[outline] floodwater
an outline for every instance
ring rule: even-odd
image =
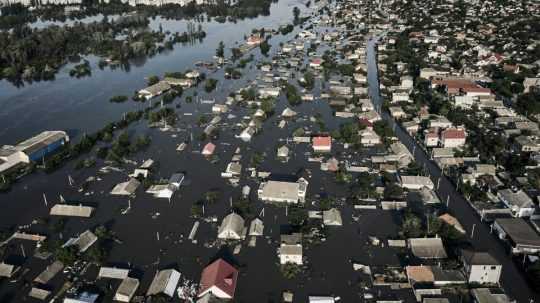
[[[310,176],[306,209],[318,209],[312,203],[320,193],[343,199],[347,194],[347,186],[336,184],[334,174],[320,171],[318,163],[308,163],[305,154],[311,150],[308,145],[289,145],[294,156],[287,164],[275,160],[276,149],[297,127],[313,125],[307,118],[319,112],[330,130],[343,121],[332,116],[332,111],[324,100],[306,102],[295,108],[301,118],[282,129],[276,127],[281,112],[287,105],[283,95],[276,107],[276,114],[263,123],[262,132],[247,144],[235,138],[230,126],[238,122],[249,113],[247,109],[235,108],[233,113],[238,117],[224,120],[223,130],[216,142],[219,162],[214,165],[198,153],[205,142],[193,142],[182,154],[175,151],[176,145],[196,131],[193,126],[199,114],[209,112],[211,105],[183,102],[178,110],[181,130],[173,136],[157,129],[148,129],[144,120],[129,127],[129,133],[148,134],[152,139],[151,147],[134,157],[139,163],[150,157],[158,162],[157,177],[168,178],[173,172],[186,172],[187,181],[171,201],[156,199],[140,191],[131,200],[131,209],[125,216],[119,213],[128,206],[128,198],[112,197],[108,194],[114,184],[126,180],[134,165],[125,165],[125,171],[100,175],[101,181],[90,183],[90,195],[84,195],[68,185],[68,174],[78,183],[97,174],[96,168],[75,171],[73,161],[51,174],[36,173],[28,176],[16,184],[10,192],[1,195],[0,229],[29,224],[37,218],[46,218],[51,205],[57,202],[60,194],[67,200],[97,206],[97,212],[89,219],[69,219],[62,235],[50,235],[54,238],[66,238],[103,224],[111,228],[122,243],[113,245],[107,264],[133,268],[132,275],[142,280],[138,294],[145,293],[157,269],[175,267],[187,279],[198,281],[203,267],[213,258],[234,248],[211,245],[217,236],[217,224],[202,221],[194,244],[186,239],[195,220],[190,215],[191,206],[209,190],[220,189],[220,200],[206,208],[206,216],[217,216],[219,223],[230,210],[229,200],[239,197],[242,185],[250,185],[253,216],[264,210],[265,237],[257,239],[257,246],[250,249],[244,241],[241,252],[234,257],[241,270],[235,297],[235,302],[280,302],[282,290],[293,290],[296,302],[307,302],[307,295],[332,295],[341,297],[341,302],[361,302],[363,293],[381,294],[381,290],[364,290],[360,283],[371,284],[370,279],[353,271],[352,261],[374,265],[400,265],[400,258],[394,249],[369,246],[367,236],[377,236],[380,240],[398,235],[392,212],[379,210],[359,211],[347,205],[340,206],[344,223],[342,227],[330,228],[325,243],[303,248],[308,269],[296,279],[285,280],[279,270],[279,260],[276,253],[281,227],[287,223],[286,209],[264,204],[256,199],[257,182],[248,177],[249,158],[255,152],[264,152],[268,155],[259,170],[280,174],[295,174],[301,171]],[[272,15],[227,25],[203,25],[208,34],[203,44],[186,47],[177,46],[170,54],[156,56],[140,66],[133,66],[129,72],[95,70],[90,78],[72,79],[64,72],[53,82],[41,82],[19,89],[3,82],[0,97],[3,105],[0,138],[6,143],[19,140],[45,129],[68,129],[75,133],[88,132],[101,128],[105,122],[116,120],[125,112],[146,104],[130,102],[114,104],[108,102],[110,95],[130,94],[144,85],[144,77],[153,74],[161,75],[165,71],[184,70],[197,60],[209,60],[221,39],[227,44],[241,39],[255,27],[275,27],[290,20],[292,7],[300,3],[281,1],[272,6]],[[201,99],[215,98],[221,104],[229,91],[242,87],[254,79],[255,61],[245,68],[246,77],[239,80],[222,80],[223,70],[210,76],[221,80],[217,92],[207,95],[199,90]],[[220,176],[238,146],[242,149],[243,174],[239,187],[232,187]],[[27,293],[30,287],[22,282],[10,283],[4,280],[0,286],[0,302],[19,302]],[[47,264],[32,257],[28,264],[32,269],[23,277],[30,282]],[[31,255],[31,246],[25,243],[25,253],[15,241],[8,251],[13,255]],[[369,151],[348,152],[353,160],[361,161]],[[274,46],[293,37],[293,33],[285,37],[276,35],[270,43]],[[57,291],[65,277],[59,275],[50,285]],[[46,232],[45,226],[35,225],[29,231]],[[408,292],[400,297],[407,302],[415,302]],[[163,22],[164,29],[183,22]],[[85,278],[92,279],[96,276],[94,267]],[[44,204],[42,195],[48,197],[49,205]],[[255,49],[256,59],[261,58]]]
[[[306,10],[305,6],[298,0],[285,0],[272,4],[269,16],[262,16],[252,19],[239,20],[235,23],[200,22],[207,35],[203,43],[191,45],[176,44],[174,50],[168,53],[159,54],[150,59],[133,61],[128,71],[106,69],[99,71],[97,58],[92,57],[88,58],[92,67],[92,76],[78,79],[69,76],[69,71],[74,64],[67,64],[56,76],[56,81],[35,82],[19,88],[6,81],[0,81],[0,144],[14,144],[46,129],[58,129],[67,130],[74,135],[98,130],[108,122],[119,120],[123,113],[144,107],[146,104],[127,102],[123,104],[114,104],[109,102],[110,97],[117,95],[132,96],[135,91],[145,87],[146,82],[145,78],[151,75],[162,75],[166,72],[183,71],[193,67],[193,63],[200,60],[209,60],[213,56],[220,41],[224,41],[227,49],[233,47],[255,28],[274,28],[292,21],[292,8],[297,6]],[[156,31],[161,23],[164,30],[183,32],[187,30],[187,21],[166,20],[157,18],[151,21],[150,27]],[[40,22],[35,26],[44,26]]]

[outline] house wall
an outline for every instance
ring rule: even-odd
[[[50,154],[64,145],[66,139],[62,138],[36,151],[31,154],[28,155],[31,161],[39,161],[44,157]]]
[[[499,281],[502,269],[502,266],[498,265],[471,265],[470,269],[468,274],[470,283],[489,284],[495,284],[499,283]]]
[[[464,145],[466,140],[464,138],[460,138],[458,139],[444,139],[443,144],[444,147],[447,148],[459,147]]]
[[[281,254],[280,257],[280,263],[282,264],[291,263],[299,265],[302,265],[302,256],[296,255],[285,255]]]

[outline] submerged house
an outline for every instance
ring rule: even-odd
[[[235,213],[231,213],[224,218],[218,230],[218,239],[229,240],[240,240],[245,238],[247,231],[244,219],[239,215]]]
[[[162,294],[164,294],[170,297],[174,297],[174,293],[175,291],[181,275],[179,272],[173,269],[164,270],[157,272],[147,292],[147,296]]]
[[[200,298],[210,295],[222,299],[233,299],[234,297],[238,275],[238,270],[222,259],[218,259],[205,268],[202,273],[200,283],[200,288],[198,296]]]
[[[164,81],[159,81],[159,82],[144,89],[141,89],[138,93],[139,97],[144,98],[148,100],[155,97],[160,95],[171,89],[171,85],[168,82]]]
[[[117,184],[113,189],[112,188],[111,195],[130,196],[134,194],[141,183],[136,179],[132,178],[128,181]]]
[[[114,298],[115,301],[124,302],[130,302],[138,288],[140,283],[138,279],[127,277],[127,278],[123,280],[116,292]]]
[[[92,214],[94,210],[94,208],[92,207],[79,205],[57,204],[51,208],[50,213],[51,216],[61,216],[80,217],[89,218]]]
[[[295,204],[304,202],[307,190],[308,182],[304,178],[300,178],[297,182],[271,181],[263,182],[260,186],[258,192],[259,199],[270,202],[287,203]]]

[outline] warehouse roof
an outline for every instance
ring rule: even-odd
[[[21,151],[27,154],[31,154],[59,140],[64,139],[69,140],[67,133],[63,131],[45,131],[41,133],[18,144],[17,144],[16,148]]]

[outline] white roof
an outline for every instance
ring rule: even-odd
[[[61,216],[86,217],[90,217],[94,209],[93,207],[78,205],[57,204],[52,207],[50,211],[50,215]]]
[[[300,183],[294,182],[270,181],[263,184],[262,191],[262,197],[265,198],[283,199],[290,200],[298,200],[299,184]]]

